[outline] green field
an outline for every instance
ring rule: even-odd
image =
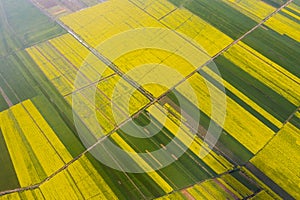
[[[172,3],[179,7],[183,7],[189,10],[215,27],[230,37],[234,39],[238,38],[248,31],[258,23],[256,22],[223,2],[218,0],[193,0],[189,1],[179,0],[168,0]]]
[[[275,7],[279,7],[283,4],[287,2],[287,0],[262,0],[265,2]]]
[[[20,187],[19,183],[18,182],[16,174],[14,170],[14,167],[11,160],[6,144],[1,131],[1,126],[0,129],[0,147],[1,153],[0,158],[0,162],[4,164],[1,164],[0,167],[0,174],[1,180],[7,180],[5,181],[1,181],[0,184],[0,189],[2,190],[6,190]]]
[[[299,69],[297,68],[298,64],[298,56],[300,52],[300,44],[296,41],[292,39],[285,35],[281,35],[276,32],[272,30],[266,30],[262,28],[258,28],[253,32],[245,38],[244,37],[243,42],[247,44],[254,49],[270,59],[283,67],[298,77],[300,77]]]
[[[66,32],[53,21],[46,16],[41,13],[33,4],[26,0],[1,0],[0,3],[1,16],[0,25],[0,55],[1,57],[12,53],[16,50],[23,49],[39,42],[44,41],[62,34]]]
[[[221,75],[222,73],[222,78],[230,83],[246,95],[251,99],[270,113],[282,122],[283,122],[287,119],[291,112],[295,110],[296,106],[291,103],[286,99],[279,94],[274,91],[263,83],[256,79],[222,56],[217,57],[214,61],[219,68]]]
[[[252,153],[239,142],[224,130],[223,130],[218,141],[217,146],[217,147],[221,149],[224,153],[220,153],[231,161],[233,161],[241,164],[247,162],[253,155]],[[175,104],[179,105],[178,101],[176,97],[180,98],[179,101],[183,104],[186,109],[185,112],[191,116],[195,121],[199,121],[199,125],[203,127],[207,131],[211,120],[207,115],[194,105],[186,98],[182,95],[175,89],[173,93],[177,95],[174,97],[171,92],[168,96]],[[197,116],[200,116],[200,119],[197,119]],[[203,137],[202,133],[199,137]],[[198,112],[198,114],[195,113]]]

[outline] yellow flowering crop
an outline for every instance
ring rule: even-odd
[[[288,122],[278,133],[265,148],[256,155],[251,161],[258,168],[269,177],[277,184],[289,193],[296,199],[300,198],[300,194],[296,192],[299,190],[300,180],[299,176],[300,166],[300,140],[299,129],[293,125]]]
[[[161,106],[157,105],[153,106],[148,109],[150,114],[157,120],[164,125],[165,129],[166,128],[184,144],[197,156],[212,169],[217,173],[219,174],[223,173],[232,169],[232,166],[226,159],[212,151],[211,151],[203,158],[200,157],[200,150],[204,152],[202,153],[209,151],[209,147],[198,137],[194,136],[190,131],[189,128],[179,122],[178,124],[173,121],[176,119],[171,119],[168,117],[166,117],[166,113],[162,112],[163,108],[158,108]],[[178,125],[179,123],[180,127]],[[192,143],[189,142],[192,141]]]
[[[236,139],[248,149],[252,152],[255,153],[261,149],[272,136],[275,133],[260,121],[231,98],[227,96],[226,120],[224,124],[224,129],[232,136]],[[207,115],[211,118],[211,95],[214,95],[214,97],[223,96],[222,92],[209,82],[205,82],[205,80],[198,74],[196,74],[187,80],[192,86],[196,92],[195,93],[198,99],[198,102],[191,102],[194,104]],[[181,84],[178,88],[181,92],[186,98],[191,99],[192,92],[184,88],[183,89]],[[220,123],[220,117],[223,114],[217,114],[212,118],[217,122],[215,123]],[[207,85],[209,85],[212,90],[214,94],[210,94],[208,90]],[[223,105],[213,105],[216,106],[225,106]]]
[[[269,87],[287,99],[295,105],[300,105],[300,97],[298,94],[300,93],[300,89],[298,85],[300,79],[280,66],[270,60],[262,55],[258,52],[252,49],[244,43],[241,42],[229,49],[224,55],[228,59],[249,74],[256,78]]]

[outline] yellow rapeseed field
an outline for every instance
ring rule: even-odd
[[[2,133],[6,142],[7,147],[17,176],[21,187],[26,187],[26,186],[41,182],[46,176],[46,175],[33,152],[24,135],[16,121],[15,117],[11,110],[7,110],[0,113],[1,127]],[[19,107],[21,106],[16,106]]]
[[[208,180],[201,183],[195,185],[186,189],[185,189],[156,199],[159,200],[174,200],[172,199],[183,200],[192,198],[195,199],[202,199],[206,200],[215,199],[235,199],[236,197],[241,198],[243,197],[236,192],[237,191],[232,191],[232,188],[219,180],[218,181],[212,180]],[[235,195],[234,197],[230,194],[225,191],[224,188],[218,183],[220,183],[228,189]]]
[[[270,60],[262,55],[258,52],[252,49],[244,43],[241,42],[237,44],[239,45],[235,45],[227,51],[224,55],[225,57],[238,66],[246,72],[253,76],[272,89],[287,99],[295,105],[300,105],[300,97],[298,94],[300,93],[300,89],[298,86],[300,79],[280,66]]]
[[[42,182],[46,178],[62,167],[73,158],[72,157],[48,124],[30,100],[27,100],[4,111],[0,115],[1,129],[7,145],[21,188]],[[86,156],[82,156],[80,159],[73,163],[65,170],[57,174],[50,180],[42,184],[40,188],[45,198],[55,199],[58,195],[62,199],[86,199],[96,196],[102,199],[117,199],[114,193],[91,163]],[[0,199],[12,198],[17,199],[35,199],[41,196],[40,190],[34,190],[26,192],[16,193],[11,195],[7,195]]]
[[[37,125],[39,128],[43,133],[44,134],[40,134],[42,140],[46,141],[51,144],[51,147],[55,149],[55,150],[59,155],[62,160],[66,163],[73,159],[72,158],[72,157],[64,145],[57,136],[53,130],[38,110],[31,101],[26,101],[22,103],[23,105],[27,110],[30,114],[31,118],[28,118],[28,122],[26,119],[26,123],[29,123],[29,121],[33,122],[34,120],[35,124],[31,126]]]
[[[60,168],[64,165],[64,163],[61,158],[57,153],[57,151],[53,147],[49,139],[45,137],[45,132],[50,130],[45,130],[38,126],[36,122],[31,118],[31,114],[29,115],[30,110],[28,108],[28,113],[21,105],[17,105],[11,109],[17,121],[33,152],[37,158],[41,166],[45,172],[47,176],[51,175],[54,172]]]
[[[77,72],[80,68],[84,77],[89,80],[90,83],[97,81],[97,80],[111,75],[114,72],[109,68],[94,55],[70,34],[66,34],[57,38],[56,38],[49,41],[64,58],[70,62],[72,66],[68,66],[75,68]],[[62,68],[59,65],[58,68]]]
[[[258,193],[258,194],[251,198],[249,199],[254,200],[273,200],[274,198],[270,195],[268,194],[270,193],[268,193],[264,190]]]
[[[196,185],[193,187],[187,189],[188,192],[197,199],[234,199],[231,195],[227,193],[224,189],[213,180],[207,180],[209,181],[204,181],[203,183]]]
[[[67,170],[64,170],[56,175],[50,180],[41,185],[40,188],[41,192],[42,192],[45,199],[56,199],[58,196],[60,200],[79,199],[84,199],[83,196],[79,190],[79,189],[75,184],[71,176]]]
[[[262,189],[268,192],[269,195],[273,197],[273,199],[281,199],[279,195],[272,190],[263,182],[253,174],[245,167],[241,167],[241,171],[248,177],[255,181],[255,182],[259,184]]]
[[[237,10],[238,10],[244,14],[259,22],[270,14],[275,11],[276,8],[275,8],[268,4],[260,0],[221,0],[231,6]]]
[[[43,55],[42,54],[36,47],[31,47],[28,49],[26,49],[27,51],[37,64],[45,75],[58,90],[62,95],[65,95],[71,93],[73,89],[73,87],[71,83],[57,68],[53,63],[49,62],[50,61],[48,60],[53,58],[48,58]]]
[[[181,56],[174,54],[164,50],[152,49],[144,49],[140,50],[136,50],[128,53],[120,57],[114,62],[123,72],[128,74],[131,78],[143,86],[147,90],[156,97],[158,97],[167,91],[171,87],[180,81],[187,76],[187,75],[195,70],[197,66],[194,66]],[[143,85],[146,83],[154,83],[149,85]],[[178,73],[173,73],[173,70]],[[154,86],[157,85],[158,87]],[[161,85],[162,87],[158,86]]]
[[[74,96],[80,103],[76,103],[74,109],[73,107],[73,111],[81,116],[81,120],[86,126],[97,138],[103,136],[103,134],[107,133],[113,129],[115,125],[114,121],[113,120],[112,115],[107,115],[107,113],[111,111],[111,108],[106,109],[106,104],[110,106],[110,104],[109,100],[104,100],[108,103],[99,105],[99,107],[92,107],[93,103],[90,98],[87,97],[91,88],[86,88],[86,89],[69,96],[65,98],[70,104]],[[99,130],[98,125],[98,124],[93,123],[96,121],[93,121],[94,113],[96,113],[96,116],[101,123],[99,123],[99,124],[102,129],[103,130]],[[104,101],[103,99],[103,101],[100,102],[103,103]]]
[[[150,114],[157,120],[164,125],[165,129],[166,128],[184,144],[197,156],[212,169],[217,173],[219,174],[223,173],[232,169],[233,165],[226,160],[226,159],[212,151],[211,151],[203,158],[201,158],[200,153],[200,149],[203,153],[209,151],[209,147],[198,137],[194,136],[190,131],[189,128],[179,122],[180,128],[177,123],[173,121],[177,119],[166,117],[167,115],[168,114],[162,112],[163,108],[160,106],[156,104],[157,105],[153,106],[148,109]]]
[[[146,64],[149,69],[148,74],[144,71],[138,71],[130,73],[134,81],[144,83],[148,81],[157,82],[164,80],[172,81],[168,84],[172,86],[192,71],[206,62],[210,56],[214,55],[233,41],[230,38],[218,30],[190,12],[184,9],[178,9],[174,11],[174,7],[170,2],[157,0],[147,1],[128,1],[112,0],[82,11],[61,18],[61,21],[70,27],[88,43],[95,48],[106,57],[115,63],[118,68],[125,73],[129,70]],[[114,36],[129,30],[143,27],[150,28],[168,28],[175,29],[178,33],[176,34],[171,31],[166,31],[153,41],[154,46],[163,47],[163,49],[150,51],[149,49],[144,49],[138,50],[134,48],[140,44],[144,44],[145,40],[148,36],[146,30],[144,35],[132,37],[126,37],[126,46],[121,42],[115,41],[103,46],[97,47],[101,44]],[[157,97],[166,90],[162,87],[151,84],[143,86]],[[164,65],[178,71],[183,77],[171,77],[172,72],[167,73],[158,67],[158,63]],[[154,11],[158,7],[162,7],[163,13],[158,13]],[[186,21],[181,18],[186,15],[191,17]],[[194,31],[199,34],[193,35]],[[207,50],[209,55],[205,54]],[[174,27],[174,23],[178,25]],[[165,60],[159,58],[167,58]],[[159,56],[156,55],[159,51]],[[163,52],[165,50],[170,52]]]
[[[147,172],[147,173],[151,179],[152,178],[166,193],[169,193],[173,191],[173,189],[159,174],[155,171],[151,171],[153,172]],[[116,133],[115,133],[111,135],[111,137],[120,147],[126,151],[133,153],[136,153],[134,149],[129,145]],[[141,157],[137,155],[139,154],[134,154],[137,156],[131,156],[132,159],[143,169],[148,171],[152,167]]]
[[[131,0],[131,2],[132,2],[140,8],[154,17],[158,20],[162,19],[164,17],[177,8],[172,4],[166,0]]]
[[[183,9],[178,9],[162,19],[161,22],[167,27],[175,30],[180,33],[186,35],[187,40],[197,43],[201,48],[201,49],[208,53],[209,56],[213,56],[223,49],[233,41],[232,39],[208,23],[195,15],[193,15],[189,10]]]
[[[236,139],[248,149],[254,153],[258,152],[267,142],[274,135],[273,131],[260,121],[231,98],[227,96],[226,120],[223,128],[232,136]],[[207,115],[211,118],[211,97],[219,97],[223,95],[221,91],[217,89],[214,85],[208,82],[206,83],[210,86],[212,94],[208,91],[204,78],[197,73],[187,80],[192,86],[197,96],[198,100],[197,102],[191,102],[194,104]],[[192,93],[193,92],[183,88],[183,84],[177,87],[186,98],[191,99]],[[221,119],[222,113],[218,114],[219,110],[217,110],[216,114],[213,118],[219,125]],[[216,107],[225,105],[221,105],[222,102],[216,101]]]
[[[31,47],[27,49],[27,51],[33,59],[38,65],[43,72],[49,80],[52,80],[58,77],[61,74],[50,64],[45,57],[41,56],[37,49],[33,47]]]
[[[277,184],[292,195],[296,199],[300,199],[300,194],[297,192],[299,188],[300,184],[299,172],[300,170],[300,140],[299,129],[293,125],[288,122],[280,131],[263,150],[258,153],[251,161],[258,168],[269,177]]]
[[[290,3],[288,7],[292,10],[296,12],[297,14],[297,12],[300,13],[300,6],[294,2]]]
[[[93,7],[60,18],[62,22],[68,25],[88,43],[96,48],[99,44],[114,35],[122,32],[128,30],[135,28],[150,27],[162,27],[162,25],[156,20],[132,3],[128,1],[120,0],[110,0],[112,1],[107,1]]]
[[[283,12],[296,19],[296,20],[300,20],[300,17],[292,12],[288,10],[285,8],[281,10],[283,11],[281,12]],[[291,5],[286,8],[289,8],[293,10],[293,8],[291,6]]]
[[[232,191],[235,191],[239,193],[242,197],[246,197],[252,194],[253,192],[246,187],[246,186],[241,183],[235,178],[230,174],[226,174],[224,175],[219,179],[221,179],[226,183],[232,188]]]
[[[300,42],[300,27],[299,23],[296,22],[281,14],[282,13],[278,13],[272,17],[265,22],[265,26],[266,25],[277,32],[281,34],[284,34],[292,38],[298,42]],[[292,17],[294,16],[289,15]],[[297,20],[296,17],[295,20]]]
[[[99,82],[97,86],[99,90],[96,96],[96,104],[99,108],[103,108],[100,110],[106,113],[105,114],[109,119],[113,120],[115,115],[119,115],[120,119],[125,120],[128,115],[124,115],[130,111],[130,115],[136,112],[146,105],[150,101],[146,97],[139,92],[136,92],[136,89],[119,76],[114,76]],[[112,110],[112,102],[116,106],[116,110]],[[131,98],[124,98],[129,97]]]
[[[35,189],[33,190],[29,190],[21,192],[17,192],[2,196],[0,196],[0,200],[30,200],[43,199],[43,196],[39,189]]]
[[[118,199],[117,197],[112,190],[107,184],[105,181],[96,170],[92,164],[84,154],[82,157],[70,165],[67,170],[70,174],[71,175],[73,180],[74,180],[74,186],[76,185],[85,199],[88,199],[92,197],[96,197],[99,199],[107,199],[109,200]]]
[[[253,101],[244,94],[229,83],[226,80],[222,79],[222,82],[219,81],[220,79],[219,75],[218,75],[214,72],[208,67],[205,67],[201,69],[213,78],[220,83],[222,83],[226,88],[237,96],[263,116],[279,128],[281,128],[282,124],[281,122],[272,115],[265,110],[260,106]]]

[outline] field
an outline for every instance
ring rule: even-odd
[[[97,137],[99,137],[110,131],[116,126],[111,108],[109,108],[111,101],[119,108],[126,108],[128,102],[124,101],[124,98],[119,97],[129,94],[133,92],[133,88],[110,69],[95,56],[91,54],[70,35],[64,35],[48,42],[37,45],[26,50],[32,57],[46,76],[70,105],[72,107],[72,97],[77,98],[85,102],[85,105],[78,105],[75,111],[80,115],[84,114],[89,116],[82,118],[88,129]],[[96,106],[98,119],[102,121],[102,125],[103,133],[97,131],[97,127],[91,123],[92,112],[92,107],[95,104],[89,100],[87,96],[92,94],[94,85],[97,89],[96,96]],[[139,110],[148,100],[136,92],[135,97],[131,97],[131,107],[129,108],[133,113]],[[126,110],[120,109],[119,114],[120,121],[126,120]],[[76,88],[73,87],[78,73],[82,80]],[[114,95],[114,89],[118,85],[118,95]],[[84,70],[78,70],[82,67],[85,67]],[[98,79],[103,80],[97,83]],[[87,107],[90,111],[86,111]]]
[[[219,30],[233,39],[236,39],[256,25],[255,21],[239,12],[229,5],[222,1],[216,0],[209,1],[209,0],[202,1],[198,1],[194,0],[189,2],[186,2],[182,0],[170,0],[170,2],[179,7],[183,7],[190,11],[212,25]],[[218,13],[217,15],[214,13]]]
[[[300,1],[296,0],[278,10],[287,0],[110,0],[106,1],[98,0],[53,1],[39,0],[0,1],[0,199],[210,199],[299,199],[300,126],[299,31]],[[274,15],[266,20],[275,11]]]
[[[224,55],[224,57],[258,80],[263,83],[274,91],[282,96],[290,102],[297,106],[300,104],[298,95],[299,91],[297,91],[297,86],[299,82],[299,78],[294,75],[278,65],[250,48],[246,44],[241,43],[236,45],[227,51]]]
[[[38,112],[34,106],[30,101],[26,101],[21,104],[16,105],[8,110],[1,113],[1,127],[3,136],[6,142],[7,147],[12,159],[19,182],[22,187],[38,183],[45,178],[61,167],[73,158],[68,153],[53,131]],[[50,157],[46,155],[52,155]]]
[[[1,165],[1,172],[6,172],[0,174],[1,180],[6,180],[9,182],[7,183],[1,182],[0,188],[2,189],[0,190],[8,190],[8,189],[20,187],[19,183],[18,183],[16,174],[14,169],[13,164],[11,160],[9,152],[1,130],[1,126],[0,129],[0,143],[1,153],[2,151],[0,158],[1,163],[6,163]]]
[[[240,12],[226,3],[222,1],[215,0],[211,1],[198,1],[194,0],[185,4],[183,0],[170,0],[176,5],[181,5],[214,26],[225,34],[234,39],[236,39],[241,36],[257,24],[254,20]],[[293,66],[297,66],[297,56],[299,49],[299,44],[291,38],[276,32],[280,26],[276,25],[276,31],[264,27],[269,23],[273,23],[273,17],[264,24],[264,26],[257,29],[242,41],[254,49],[294,74],[294,75],[299,77],[299,71]],[[219,14],[215,17],[214,12],[219,12],[224,15]],[[280,14],[274,16],[277,19]],[[282,5],[282,3],[277,3]]]
[[[239,1],[231,0],[225,0],[223,1],[232,7],[256,21],[259,22],[264,19],[264,18],[270,14],[275,11],[276,8],[272,7],[274,6],[269,5],[263,1],[257,0],[252,0],[254,1],[248,0],[243,0]]]
[[[242,183],[241,181],[236,179],[233,175],[229,174],[225,174],[218,178],[212,179],[207,180],[181,190],[157,199],[161,200],[176,199],[242,199],[260,190],[254,185],[249,186],[250,182],[246,182]],[[248,188],[251,187],[253,188]]]
[[[252,115],[240,105],[228,96],[226,98],[227,102],[226,117],[226,121],[224,125],[224,130],[230,134],[249,150],[253,153],[255,153],[261,149],[267,141],[271,138],[273,134],[272,130],[265,125]],[[201,102],[209,102],[211,97],[211,91],[209,91],[206,85],[205,79],[198,74],[196,74],[187,80],[192,86],[196,92],[198,98],[198,102],[191,102],[195,105],[200,105],[200,110],[204,112],[207,116],[211,117],[211,104],[201,104]],[[189,98],[191,95],[190,91],[180,87],[180,86],[175,90],[180,90],[185,97]],[[213,86],[214,87],[213,92],[217,92],[216,96],[220,96],[222,92]],[[212,120],[216,121],[216,123],[222,123],[220,118],[213,118]],[[247,124],[255,124],[255,126],[250,126]]]
[[[10,0],[6,1],[0,1],[1,18],[0,25],[1,29],[0,46],[0,57],[11,54],[16,50],[23,49],[38,42],[47,40],[51,38],[59,35],[66,32],[54,22],[45,16],[36,8],[29,2],[25,0],[19,0],[15,1]],[[27,15],[28,12],[31,15]]]
[[[6,98],[6,101],[2,101],[1,107],[4,107],[1,111],[8,107],[8,103],[12,104],[13,105],[19,103],[19,102],[30,98],[36,95],[36,93],[33,88],[29,80],[25,77],[23,69],[24,65],[21,61],[21,58],[17,55],[11,55],[7,57],[2,59],[1,60],[2,64],[0,70],[1,73],[0,78],[1,88],[2,92],[1,93],[5,94]],[[18,83],[12,79],[14,78],[18,78]],[[15,95],[18,94],[17,96]]]
[[[32,0],[32,1],[36,6],[40,7],[43,11],[48,13],[50,16],[58,18],[64,15],[67,15],[73,12],[83,9],[87,7],[92,6],[102,1],[100,0],[76,0],[71,2],[67,1],[63,1],[55,0],[51,1],[43,0]]]
[[[291,124],[286,124],[284,128],[278,133],[264,149],[251,160],[252,163],[259,168],[268,176],[279,185],[291,194],[295,199],[299,198],[299,194],[296,192],[299,187],[299,179],[297,174],[299,174],[299,165],[296,163],[299,163],[299,130]],[[273,165],[268,165],[264,164],[269,160],[272,160]]]
[[[297,27],[298,25],[296,20],[298,19],[299,21],[299,17],[288,10],[291,7],[289,6],[284,9],[281,12],[270,19],[265,23],[265,26],[270,28],[283,35],[285,34],[286,35],[299,42],[299,31]],[[231,5],[233,4],[233,7],[240,11],[251,18],[257,21],[259,21],[263,19],[268,15],[272,13],[275,9],[275,8],[262,1],[257,0],[253,1],[245,0],[237,2],[231,0],[227,0],[228,4]]]

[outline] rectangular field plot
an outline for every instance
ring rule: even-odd
[[[2,196],[0,196],[0,200],[8,200],[12,199],[17,200],[28,200],[39,199],[43,199],[44,197],[39,188],[36,189],[28,190],[20,192],[17,192]]]
[[[154,96],[154,97],[158,97],[165,93],[170,88],[182,80],[192,72],[196,70],[200,66],[206,62],[209,58],[198,50],[193,48],[190,45],[190,48],[186,47],[176,51],[174,48],[175,53],[171,52],[167,50],[159,49],[146,49],[136,50],[123,55],[113,62],[128,76],[135,81]],[[162,44],[161,46],[167,47],[167,45]],[[184,44],[182,42],[182,47]]]
[[[100,81],[100,82],[73,92],[72,94],[65,97],[69,104],[73,105],[73,109],[79,116],[83,122],[96,138],[98,138],[108,133],[124,121],[128,119],[132,115],[137,112],[150,101],[118,75],[114,75]],[[100,130],[98,124],[99,124],[101,128]]]
[[[255,153],[260,150],[273,135],[274,133],[270,128],[253,115],[241,105],[229,96],[223,93],[217,85],[203,77],[199,74],[195,74],[190,78],[186,81],[193,87],[193,91],[186,89],[184,85],[180,85],[175,89],[182,95],[186,98],[190,100],[192,104],[193,104],[216,123],[218,124],[222,123],[222,116],[226,115],[226,119],[223,126],[222,126],[224,130],[233,137],[250,151],[253,153]],[[224,111],[217,109],[212,117],[212,106],[224,107],[222,99],[220,101],[219,98],[223,96],[226,101],[226,107]],[[197,97],[197,99],[193,98],[194,93]],[[220,80],[220,76],[217,80]]]
[[[104,41],[112,37],[113,35],[136,28],[151,27],[163,27],[159,22],[148,15],[136,6],[128,1],[116,0],[107,1],[95,6],[60,18],[61,21],[71,28],[90,45],[95,48],[99,45]]]
[[[232,7],[256,21],[259,22],[260,22],[266,17],[276,10],[277,9],[263,1],[257,0],[239,0],[241,1],[233,0],[221,0]]]
[[[214,56],[233,41],[231,38],[199,17],[186,9],[178,8],[159,21],[167,27],[175,30],[179,33],[183,34],[183,35],[188,41],[196,43],[199,45],[201,50],[202,50],[210,56]]]
[[[240,66],[236,65],[227,59],[223,56],[219,56],[214,62],[218,66],[219,72],[224,80],[240,91],[240,94],[242,93],[266,111],[255,115],[263,121],[268,124],[269,127],[276,131],[276,127],[272,128],[275,125],[280,127],[279,120],[282,124],[297,107],[282,95],[292,97],[296,97],[293,93],[294,88],[288,88],[287,86],[283,86],[289,89],[286,90],[292,92],[289,94],[285,91],[283,91],[279,88],[277,89],[275,85],[271,82],[272,78],[269,80],[264,77],[260,77],[259,72],[268,71],[272,71],[279,76],[285,76],[280,72],[268,65],[256,72],[254,72],[255,68],[255,64],[250,63],[247,68],[244,62],[240,65],[245,67],[243,71]],[[227,94],[232,96],[231,93],[235,93],[239,98],[243,97],[227,86]],[[294,80],[288,78],[286,84],[290,84],[294,85],[296,91],[297,85]],[[266,82],[263,82],[252,76],[244,70],[250,71],[255,76]],[[271,88],[272,87],[282,92],[282,94],[278,93]],[[268,121],[263,119],[258,115],[263,115]],[[270,113],[271,116],[267,116],[266,112]],[[241,60],[246,60],[242,56]],[[264,65],[263,63],[262,60],[260,62]],[[269,88],[266,84],[270,85]],[[248,104],[255,109],[252,105]],[[251,58],[255,60],[255,57]],[[257,57],[256,60],[260,60]],[[274,82],[278,82],[275,79]],[[278,120],[274,120],[275,117]]]
[[[17,104],[21,101],[34,97],[37,93],[34,87],[33,79],[32,81],[25,72],[26,70],[26,65],[22,62],[24,62],[23,58],[18,54],[14,54],[4,58],[0,58],[1,65],[0,66],[0,100],[1,104],[0,107],[3,107],[3,109],[0,108],[0,112],[1,111],[10,106]]]
[[[71,35],[67,34],[62,36],[29,48],[28,47],[27,51],[40,68],[45,75],[53,84],[63,96],[70,95],[74,89],[75,85],[76,77],[79,81],[76,84],[76,89],[80,89],[81,87],[85,87],[113,74],[113,71],[111,70],[102,62],[94,55],[90,52],[75,39]]]
[[[1,152],[0,157],[0,163],[1,161],[2,165],[0,165],[0,178],[1,180],[5,180],[7,181],[0,182],[0,190],[3,191],[20,187],[18,180],[12,161],[6,144],[1,130],[1,125],[0,128],[0,148]]]
[[[32,103],[28,100],[9,109],[1,113],[1,125],[2,133],[4,138],[21,187],[27,186],[41,182],[45,178],[63,166],[67,162],[73,159],[51,128],[39,113]]]
[[[166,0],[149,0],[145,1],[137,0],[130,0],[145,12],[154,17],[160,22],[168,28],[175,30],[179,33],[188,41],[192,43],[196,43],[200,45],[200,49],[207,53],[211,56],[213,56],[232,42],[232,39],[231,39],[223,33],[196,15],[181,6],[176,6],[170,2]]]
[[[289,193],[296,199],[300,197],[298,192],[300,180],[298,175],[299,171],[300,147],[299,143],[300,143],[299,129],[289,123],[287,123],[278,134],[271,141],[268,145],[251,160],[251,164],[252,163],[277,184]]]
[[[225,191],[224,186],[220,184],[217,180],[208,180],[201,183],[195,185],[186,189],[179,191],[173,193],[159,198],[156,200],[169,200],[176,199],[180,200],[189,199],[221,199],[225,198],[229,200],[237,199],[236,198],[236,196],[229,191]]]
[[[152,199],[166,194],[155,181],[154,181],[145,173],[141,174],[127,173],[110,168],[102,164],[89,154],[85,154],[72,164],[65,170],[59,173],[47,182],[41,185],[40,188],[45,197],[52,198],[59,194],[62,197],[67,199],[71,198],[82,199],[94,198],[99,199],[133,199],[137,198],[142,199]],[[66,192],[66,185],[68,185],[68,192]],[[109,150],[104,156],[109,154]],[[52,190],[54,186],[55,190]]]

